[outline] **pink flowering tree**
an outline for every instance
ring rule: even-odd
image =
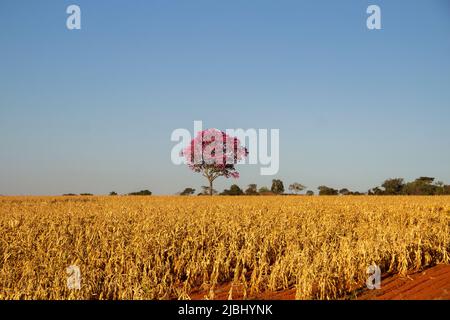
[[[214,180],[221,176],[228,178],[239,178],[239,174],[236,168],[236,164],[248,156],[248,151],[246,147],[241,146],[239,139],[228,135],[224,132],[216,129],[208,129],[200,132],[197,135],[185,149],[183,149],[182,154],[186,160],[188,167],[195,172],[201,173],[209,181],[209,192],[211,196],[213,192],[213,184]]]

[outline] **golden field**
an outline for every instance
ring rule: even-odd
[[[143,197],[100,197],[0,197],[0,299],[189,299],[195,290],[204,290],[206,299],[214,299],[215,288],[225,283],[239,285],[243,288],[244,296],[249,298],[261,292],[296,288],[296,299],[330,299],[341,298],[364,286],[367,278],[366,268],[374,263],[380,266],[383,273],[403,273],[450,261],[450,196],[414,197],[387,197],[364,196],[328,197],[285,196],[195,197],[159,196]],[[79,266],[81,273],[81,290],[68,290],[66,268],[71,265]]]

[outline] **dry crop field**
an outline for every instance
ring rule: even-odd
[[[367,278],[366,268],[374,263],[380,266],[383,273],[403,273],[450,261],[450,196],[420,197],[370,197],[366,196],[326,197],[287,196],[195,197],[158,196],[144,197],[100,197],[0,197],[0,299],[189,299],[193,292],[204,292],[204,299],[215,299],[215,289],[224,284],[231,284],[228,296],[233,297],[233,287],[238,284],[242,289],[244,298],[251,298],[259,293],[295,288],[296,299],[332,299],[341,298],[364,286]],[[71,265],[79,266],[81,273],[81,290],[68,290],[66,268]]]

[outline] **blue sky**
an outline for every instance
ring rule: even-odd
[[[169,138],[175,128],[193,129],[193,120],[202,120],[205,127],[280,129],[280,171],[275,177],[259,175],[259,166],[241,166],[241,178],[237,181],[220,178],[215,186],[220,190],[235,182],[243,187],[250,183],[269,186],[272,178],[280,178],[287,184],[298,181],[315,191],[318,185],[364,191],[390,177],[403,177],[408,180],[426,174],[450,184],[450,5],[446,0],[424,1],[236,1],[171,1],[20,1],[1,0],[0,6],[0,194],[53,194],[89,192],[102,194],[114,190],[121,193],[150,188],[156,194],[172,194],[190,185],[198,189],[206,183],[201,176],[171,162],[169,153],[175,144]],[[82,30],[69,31],[66,27],[66,7],[71,4],[80,5],[82,13]],[[366,8],[370,3],[381,6],[382,30],[369,31],[366,27]]]

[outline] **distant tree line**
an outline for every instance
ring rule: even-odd
[[[132,192],[125,195],[136,196],[148,196],[152,195],[152,192],[148,190],[140,190],[142,191]],[[82,193],[78,194],[72,193],[65,193],[67,194],[63,194],[63,196],[93,196],[93,194],[91,193]],[[117,196],[118,194],[117,192],[113,191],[112,190],[109,194],[109,196]]]
[[[340,190],[329,187],[323,185],[318,187],[319,193],[319,195],[345,195],[343,196],[350,195],[363,195],[365,194],[357,191],[350,191],[349,189],[345,188],[340,189]]]
[[[405,182],[403,178],[393,178],[385,180],[381,186],[382,187],[376,187],[368,191],[368,195],[450,195],[450,185],[447,185],[440,181],[435,182],[435,178],[431,177],[420,177],[411,182]]]
[[[78,195],[83,196],[93,196],[93,194],[91,193],[81,193]],[[63,196],[76,196],[79,194],[69,193],[65,193],[67,194],[63,194]]]
[[[213,194],[233,196],[246,195],[279,195],[284,194],[285,190],[284,185],[282,181],[278,179],[274,179],[270,189],[264,185],[258,189],[257,184],[249,184],[245,190],[242,189],[236,184],[231,185],[229,189],[226,189],[219,193],[216,189],[210,190],[210,186],[201,186],[202,190],[196,195],[200,196]],[[289,190],[294,194],[298,194],[299,193],[306,188],[306,187],[299,183],[294,183],[289,186]],[[182,191],[177,194],[184,196],[187,196],[195,194],[195,188],[188,187]],[[308,195],[314,195],[314,191],[309,190],[305,193]]]
[[[318,187],[318,194],[322,196],[325,195],[339,195],[346,196],[351,195],[355,196],[360,195],[450,195],[450,185],[447,185],[442,182],[435,182],[435,179],[431,177],[420,177],[411,182],[404,182],[404,178],[391,178],[386,180],[379,186],[373,188],[366,192],[352,191],[346,188],[337,189],[323,185]],[[270,189],[265,186],[258,189],[256,184],[251,184],[244,190],[235,184],[231,185],[229,189],[225,189],[220,193],[214,189],[211,192],[209,186],[202,186],[202,191],[197,195],[206,195],[215,194],[232,196],[247,195],[286,195],[283,181],[274,178]],[[299,183],[295,182],[287,187],[291,194],[300,194],[307,187]],[[186,196],[195,194],[195,189],[191,188],[184,188],[186,189],[178,194]],[[311,196],[315,193],[311,190],[306,190],[305,195]]]
[[[152,195],[152,192],[148,190],[143,190],[136,192],[132,192],[127,195],[134,196],[148,196]]]
[[[423,176],[416,179],[410,182],[405,182],[403,178],[391,178],[387,179],[379,186],[372,188],[365,193],[357,191],[352,191],[346,188],[336,189],[328,186],[322,185],[317,188],[319,195],[340,195],[344,196],[353,195],[450,195],[450,186],[440,181],[435,182],[435,178]],[[229,189],[226,189],[219,193],[217,190],[213,189],[209,186],[202,186],[200,192],[196,195],[226,195],[230,196],[249,195],[297,195],[304,191],[307,187],[302,184],[295,182],[289,185],[288,189],[290,193],[285,193],[285,189],[283,181],[279,179],[273,179],[270,189],[264,185],[258,189],[257,184],[249,184],[245,190],[242,189],[236,184],[231,185]],[[179,192],[178,195],[185,196],[195,195],[196,189],[187,186],[183,191]],[[149,196],[153,193],[148,190],[140,190],[142,191],[132,192],[125,195],[133,196]],[[310,196],[314,195],[313,190],[306,190],[305,195]],[[79,196],[92,196],[92,193],[80,193]],[[111,196],[118,196],[117,192],[113,191],[108,194]],[[62,196],[77,196],[77,194],[71,193],[67,193]]]

